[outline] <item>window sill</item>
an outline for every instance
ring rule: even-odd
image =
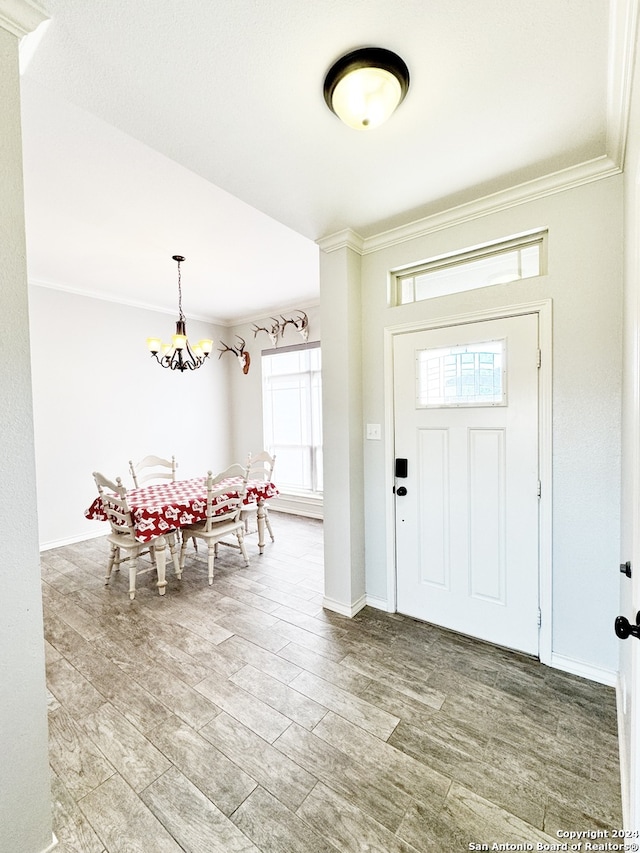
[[[285,491],[280,493],[278,497],[272,499],[268,502],[269,508],[278,511],[315,518],[323,519],[323,497],[321,493],[309,493],[289,491]]]

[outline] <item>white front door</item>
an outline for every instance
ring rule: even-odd
[[[537,655],[539,646],[538,469],[538,314],[525,315],[397,335],[394,339],[395,458],[406,461],[407,477],[396,477],[396,534],[397,610],[402,613],[504,646]]]

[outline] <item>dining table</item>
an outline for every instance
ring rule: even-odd
[[[127,490],[127,503],[132,516],[136,540],[143,544],[153,541],[158,579],[157,586],[160,595],[164,595],[166,586],[166,534],[205,520],[207,511],[207,478],[200,477],[183,480],[169,481]],[[264,505],[266,500],[276,497],[279,493],[274,483],[258,479],[248,481],[243,505],[257,505],[258,553],[262,554],[264,549],[265,513]],[[85,517],[91,520],[108,521],[101,499],[99,495],[84,513]],[[230,477],[220,482],[219,486],[226,489],[224,494],[233,495],[244,480],[240,477]],[[220,510],[224,513],[224,503]]]

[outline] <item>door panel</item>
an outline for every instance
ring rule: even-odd
[[[423,523],[420,530],[420,557],[421,579],[423,584],[431,584],[450,589],[449,518],[449,507],[448,484],[449,480],[448,461],[448,432],[444,430],[419,430],[419,457],[418,464],[420,469],[419,484]]]
[[[408,458],[407,495],[396,497],[397,600],[399,611],[461,632],[537,655],[538,651],[538,437],[537,314],[398,335],[394,340],[395,424],[396,456]]]
[[[469,587],[471,596],[505,604],[504,566],[505,562],[504,535],[504,509],[505,505],[504,482],[505,449],[504,430],[470,429],[468,433],[469,446],[468,455],[469,475],[468,479],[469,535]]]

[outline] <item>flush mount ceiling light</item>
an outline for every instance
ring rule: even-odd
[[[359,49],[349,53],[337,60],[327,73],[324,83],[324,98],[329,108],[345,123],[354,129],[367,130],[377,127],[388,119],[404,98],[409,88],[409,72],[406,64],[397,54],[383,48],[370,47]]]

